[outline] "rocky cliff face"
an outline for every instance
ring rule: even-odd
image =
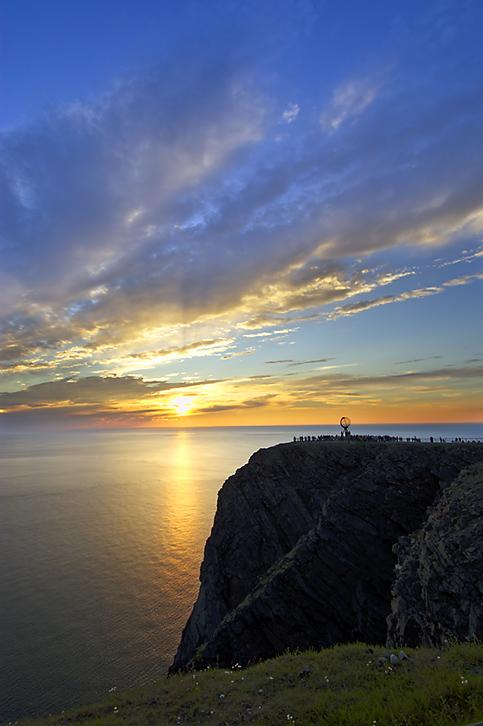
[[[350,442],[288,443],[257,452],[221,489],[212,533],[206,544],[198,599],[184,631],[172,670],[194,665],[245,663],[278,654],[289,648],[319,647],[356,639],[380,643],[386,641],[386,618],[391,610],[391,589],[394,584],[396,559],[394,545],[425,525],[428,508],[440,499],[442,493],[464,468],[483,459],[482,444],[441,444]],[[395,607],[390,626],[395,638],[404,640],[404,633],[398,631],[401,614]]]
[[[453,640],[481,639],[483,632],[483,464],[477,464],[464,470],[430,510],[429,515],[421,528],[409,537],[401,538],[394,548],[398,558],[393,592],[392,613],[388,620],[388,641],[392,646],[401,644],[438,646]]]

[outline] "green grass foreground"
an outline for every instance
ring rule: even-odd
[[[247,724],[283,724],[347,726],[442,726],[458,724],[464,725],[483,719],[483,645],[467,644],[454,646],[440,652],[428,649],[406,649],[410,659],[395,667],[378,664],[378,660],[386,651],[380,647],[371,648],[363,644],[351,644],[316,652],[287,654],[245,669],[238,668],[200,671],[161,679],[147,687],[111,694],[101,703],[41,719],[22,721],[22,726],[103,725],[129,724],[134,726],[184,724],[228,725]]]

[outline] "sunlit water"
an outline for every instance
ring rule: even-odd
[[[97,699],[113,687],[124,688],[145,683],[164,673],[171,660],[198,589],[198,575],[204,544],[211,528],[218,490],[225,479],[258,448],[291,439],[294,434],[335,433],[335,428],[264,428],[185,430],[0,434],[0,722],[26,715],[49,712]],[[481,425],[455,425],[444,427],[368,427],[354,431],[405,435],[483,437]]]

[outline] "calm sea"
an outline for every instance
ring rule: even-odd
[[[0,723],[26,715],[42,714],[98,699],[115,685],[119,689],[144,684],[164,673],[175,651],[183,627],[197,594],[199,566],[215,510],[217,492],[224,480],[258,448],[293,439],[294,434],[336,433],[335,427],[252,428],[42,433],[0,433]],[[405,435],[483,438],[483,425],[354,427],[354,433],[387,433]]]

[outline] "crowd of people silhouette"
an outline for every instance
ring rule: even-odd
[[[385,442],[394,441],[420,442],[422,440],[417,437],[406,437],[406,438],[398,436],[361,434],[353,434],[348,431],[343,431],[338,435],[330,435],[326,434],[322,435],[317,435],[293,436],[293,442],[325,441],[355,440],[360,441],[387,441]]]
[[[351,440],[369,442],[367,441],[382,442],[416,442],[443,443],[470,443],[473,439],[466,439],[459,437],[455,437],[449,440],[443,437],[436,437],[430,436],[425,439],[420,438],[416,436],[408,437],[385,435],[359,434],[352,434],[349,430],[344,430],[338,435],[331,435],[327,434],[321,435],[309,435],[293,436],[293,442],[330,441]]]

